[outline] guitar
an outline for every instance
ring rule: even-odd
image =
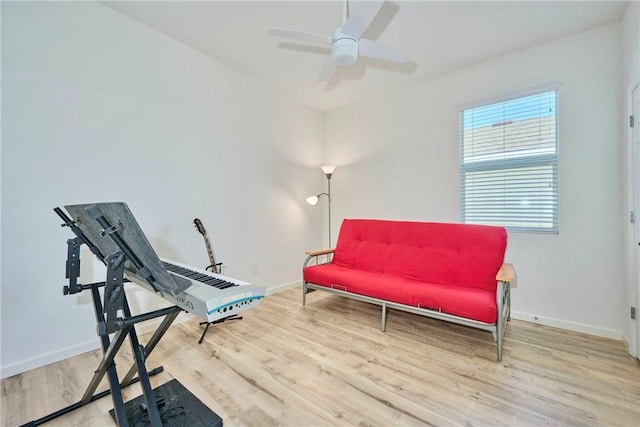
[[[210,267],[212,268],[212,272],[219,274],[221,273],[220,269],[221,263],[217,263],[215,257],[214,253],[212,248],[206,231],[200,219],[194,218],[194,223],[199,233],[203,236],[205,243],[208,255],[211,265],[207,269]]]

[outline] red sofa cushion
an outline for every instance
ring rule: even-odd
[[[418,307],[434,309],[462,317],[488,323],[495,323],[497,318],[496,299],[496,274],[502,265],[507,242],[506,230],[500,227],[460,224],[358,219],[345,219],[342,224],[331,263],[308,267],[303,272],[303,278],[307,282],[330,287],[344,288],[349,292]]]
[[[342,224],[332,263],[339,266],[370,272],[378,272],[430,283],[479,288],[495,291],[496,285],[495,275],[503,263],[507,240],[506,230],[501,227],[459,224],[357,219],[345,219]]]
[[[304,272],[304,278],[308,282],[357,294],[394,302],[416,307],[425,308],[491,324],[495,323],[497,318],[496,297],[495,292],[471,287],[463,287],[422,282],[377,272],[370,272],[342,267],[330,263],[307,267]]]

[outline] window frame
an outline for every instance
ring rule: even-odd
[[[460,205],[460,221],[467,224],[492,225],[502,226],[510,232],[541,234],[559,234],[560,224],[560,187],[559,180],[560,141],[559,136],[560,122],[559,118],[560,104],[560,90],[559,85],[552,85],[523,91],[472,103],[459,108],[459,153]],[[486,107],[496,104],[512,101],[531,96],[543,94],[554,91],[555,97],[555,133],[554,137],[555,147],[555,153],[543,153],[511,158],[497,158],[464,163],[464,135],[465,127],[464,116],[465,112],[472,109]],[[500,225],[495,223],[481,222],[469,222],[466,217],[466,188],[465,177],[468,172],[491,171],[507,170],[512,171],[526,167],[537,167],[550,165],[555,186],[555,199],[549,206],[556,211],[552,214],[552,227],[515,226],[508,225],[503,211],[502,217],[498,217],[504,224]]]

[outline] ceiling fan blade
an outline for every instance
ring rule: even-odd
[[[356,2],[349,3],[350,8],[348,17],[342,28],[342,32],[357,39],[361,37],[364,32],[369,26],[381,8],[385,0],[374,0],[376,1]]]
[[[319,81],[321,81],[325,82],[330,81],[338,67],[334,64],[333,59],[330,55],[324,65],[319,77]]]
[[[364,39],[359,39],[359,53],[360,55],[392,62],[399,63],[405,63],[409,61],[409,54],[403,50],[398,48],[375,41]]]
[[[294,30],[280,29],[276,28],[272,28],[268,31],[270,35],[284,37],[296,40],[309,42],[322,44],[327,45],[331,45],[332,37],[324,35],[312,33],[303,32]]]

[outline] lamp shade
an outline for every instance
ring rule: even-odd
[[[321,166],[321,168],[325,174],[329,174],[329,175],[333,173],[336,168],[337,167],[333,166],[325,165],[326,166]]]
[[[319,197],[317,196],[311,196],[306,199],[307,203],[314,206],[318,204],[319,200]]]

